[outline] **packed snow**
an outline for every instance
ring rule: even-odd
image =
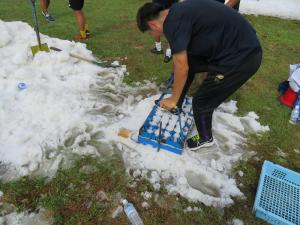
[[[92,53],[86,49],[84,44],[61,40],[42,35],[42,40],[49,45],[64,49],[60,52],[39,52],[33,57],[29,47],[34,44],[35,34],[31,27],[21,22],[1,22],[0,27],[6,35],[2,36],[0,54],[3,59],[0,63],[1,90],[0,105],[1,124],[2,131],[0,135],[1,173],[1,178],[8,180],[17,177],[32,174],[53,175],[63,159],[69,159],[77,155],[91,155],[103,157],[110,155],[117,151],[122,151],[127,168],[138,171],[135,176],[140,173],[153,184],[155,189],[159,190],[164,180],[172,180],[164,185],[170,194],[179,193],[192,201],[200,201],[206,204],[222,207],[233,203],[232,196],[243,196],[230,174],[233,163],[244,157],[255,154],[247,151],[244,145],[246,141],[245,134],[263,132],[269,129],[259,124],[257,115],[253,112],[241,118],[235,115],[237,109],[236,102],[231,101],[220,106],[214,114],[213,122],[214,132],[217,144],[211,148],[196,152],[185,151],[181,156],[165,151],[157,152],[149,146],[138,144],[133,140],[159,95],[154,95],[150,93],[157,93],[157,85],[148,81],[129,86],[122,82],[126,71],[125,66],[116,69],[99,67],[70,57],[70,52],[93,58]],[[123,127],[132,130],[132,137],[127,139],[118,136],[118,130]],[[26,88],[19,91],[18,86],[20,82],[26,83]]]
[[[300,18],[300,1],[298,0],[241,0],[240,7],[240,12],[244,14],[248,14],[261,15],[277,17],[288,19],[294,19],[299,20]]]
[[[232,101],[223,104],[215,111],[213,119],[213,130],[217,143],[209,148],[196,152],[184,151],[181,156],[165,151],[156,152],[152,147],[138,144],[134,141],[138,131],[153,106],[153,101],[158,98],[156,85],[148,80],[129,86],[122,82],[126,73],[126,65],[119,68],[102,68],[71,57],[69,53],[77,54],[94,60],[92,52],[86,49],[86,45],[41,35],[42,42],[64,50],[60,52],[39,52],[33,58],[30,47],[36,45],[35,31],[28,24],[21,22],[5,22],[0,20],[0,57],[0,87],[2,91],[0,97],[0,180],[9,180],[26,175],[54,175],[60,164],[77,155],[89,155],[105,157],[117,151],[122,153],[128,171],[135,179],[146,178],[152,183],[155,190],[159,190],[163,184],[170,194],[178,193],[192,201],[199,201],[208,205],[222,207],[233,203],[232,196],[243,196],[231,174],[232,165],[239,160],[252,156],[256,152],[249,151],[246,145],[246,135],[252,133],[260,134],[269,130],[268,126],[263,126],[258,122],[259,118],[253,111],[244,116],[237,116],[237,103]],[[296,0],[242,0],[240,10],[243,13],[274,16],[293,19],[300,19],[300,2]],[[31,224],[31,221],[40,221],[40,214],[12,213],[0,218],[0,223],[5,221],[9,224]],[[131,130],[131,137],[126,139],[117,135],[119,130],[124,127]],[[149,191],[142,194],[146,200],[153,195]],[[18,89],[20,82],[27,86],[22,90]],[[235,219],[232,224],[243,224],[241,220]],[[40,224],[48,224],[42,218]],[[238,171],[239,176],[243,176],[243,171]],[[119,208],[112,216],[119,213]]]

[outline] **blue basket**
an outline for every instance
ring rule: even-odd
[[[188,134],[192,128],[194,122],[192,108],[192,98],[186,97],[184,101],[181,113],[178,115],[174,115],[167,111],[162,109],[155,104],[146,120],[140,129],[138,139],[138,143],[147,144],[151,145],[154,149],[162,149],[170,151],[177,154],[182,154],[184,143],[186,139]],[[177,121],[174,123],[175,120],[173,120],[174,125],[171,125],[171,121],[165,122],[165,126],[161,130],[161,137],[157,134],[159,129],[159,124],[163,116],[170,117],[176,117]],[[166,127],[170,126],[175,128],[171,130],[166,128]],[[153,124],[153,122],[156,118],[156,124]],[[167,132],[168,136],[165,135]],[[160,114],[160,116],[157,115]]]
[[[271,224],[282,225],[300,225],[300,174],[293,171],[272,163],[273,162],[265,161],[263,165],[261,173],[253,210],[255,211],[256,216],[266,221]]]

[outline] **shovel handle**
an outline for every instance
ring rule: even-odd
[[[41,49],[41,43],[40,39],[39,30],[38,22],[36,12],[35,4],[35,0],[30,0],[32,4],[32,14],[33,20],[35,27],[36,34],[38,43],[39,49]]]
[[[69,53],[70,56],[74,58],[76,58],[80,60],[81,60],[94,64],[98,66],[105,67],[109,67],[118,68],[121,66],[116,66],[110,65],[106,63],[97,62],[97,61],[89,59],[86,58],[72,53]],[[52,47],[51,45],[50,49],[56,51],[61,52],[59,51],[63,51],[62,50],[56,47]]]
[[[91,60],[84,57],[80,56],[70,53],[69,54],[70,56],[78,59],[92,63],[95,63],[96,61]],[[59,51],[58,52],[63,51],[60,49],[55,47],[51,47],[49,48],[55,51]]]

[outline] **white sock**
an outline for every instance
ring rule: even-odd
[[[162,50],[161,43],[162,42],[155,42],[155,46],[158,51],[161,51]]]
[[[171,49],[169,47],[166,51],[166,56],[171,57]]]

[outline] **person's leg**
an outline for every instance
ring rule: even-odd
[[[75,36],[74,39],[79,40],[85,40],[87,38],[86,31],[85,26],[86,28],[86,18],[84,12],[81,10],[75,10],[74,12],[77,23],[79,28],[80,34]]]
[[[215,108],[216,108],[225,100],[230,96],[246,82],[251,76],[255,74],[259,67],[261,63],[262,52],[258,52],[248,57],[243,64],[234,68],[230,68],[224,69],[222,74],[209,73],[208,77],[198,89],[193,98],[193,109],[195,124],[199,133],[198,138],[193,137],[187,140],[187,147],[194,150],[211,145],[213,142],[211,127],[212,129],[212,115]]]
[[[194,118],[198,134],[188,139],[187,139],[186,143],[187,147],[191,150],[197,150],[200,148],[212,146],[214,144],[214,140],[212,134],[212,118],[214,110],[209,111],[200,113],[196,116],[194,112]],[[194,102],[193,100],[193,104],[194,106]]]
[[[164,62],[167,63],[172,59],[172,55],[169,43],[168,45],[168,49],[167,47],[166,52],[164,59]]]
[[[80,33],[73,38],[76,40],[86,40],[88,35],[89,35],[89,31],[87,36],[87,28],[86,17],[82,9],[84,4],[84,0],[69,0],[69,4],[72,9],[74,10],[74,14],[77,22]]]
[[[163,52],[161,43],[161,39],[160,36],[156,36],[158,37],[155,37],[155,45],[153,49],[152,47],[151,51],[150,49],[151,53],[156,54],[162,54]]]
[[[40,4],[42,11],[42,13],[47,21],[50,22],[55,20],[54,17],[51,16],[48,11],[48,8],[50,4],[50,0],[40,0]]]
[[[40,4],[42,11],[44,14],[48,14],[48,11],[49,1],[45,0],[40,0]]]
[[[84,12],[81,10],[75,10],[74,12],[77,23],[80,31],[85,31],[85,26],[86,20]]]

